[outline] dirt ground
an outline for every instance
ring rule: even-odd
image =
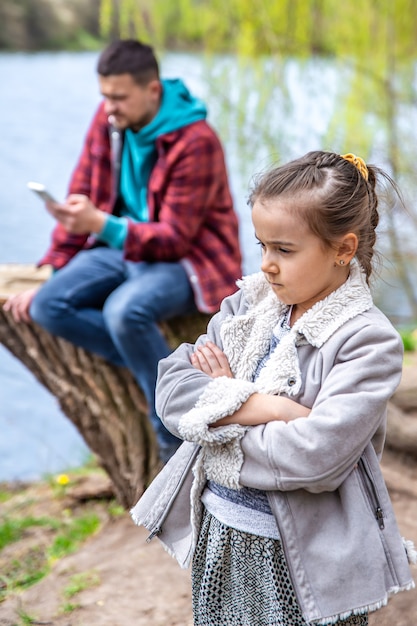
[[[0,605],[0,626],[17,626],[26,623],[60,626],[192,626],[190,579],[189,571],[181,570],[175,561],[165,552],[157,539],[146,544],[147,532],[142,528],[136,527],[127,513],[120,517],[106,523],[100,532],[87,541],[79,551],[58,561],[49,575],[37,584],[18,595],[13,596]],[[383,467],[402,534],[417,543],[417,467],[413,464],[407,464],[391,453],[385,452]],[[387,607],[372,615],[369,622],[373,626],[417,626],[417,590],[392,597]],[[63,613],[64,599],[63,591],[75,573],[95,572],[98,583],[76,595],[76,608],[70,613]],[[23,622],[18,615],[30,615],[33,621]],[[417,568],[413,569],[417,579]]]
[[[93,536],[75,553],[56,562],[50,574],[40,582],[21,593],[10,597],[0,605],[0,626],[20,626],[25,623],[56,626],[192,626],[190,573],[180,569],[176,562],[166,553],[158,540],[146,543],[147,531],[134,525],[129,515],[125,513],[121,516],[108,520],[97,534]],[[386,450],[384,454],[382,466],[402,535],[414,541],[417,547],[417,464]],[[370,616],[370,626],[417,626],[417,590],[393,596],[387,607]],[[64,590],[75,573],[94,573],[96,583],[76,594],[73,611],[64,611],[65,603]],[[57,506],[47,501],[42,503],[42,514],[48,515],[48,506]],[[19,549],[19,541],[13,547],[17,555]],[[417,582],[417,566],[413,566],[414,576]],[[23,615],[29,615],[32,621],[24,621]]]
[[[190,575],[188,571],[181,570],[174,560],[164,551],[159,541],[146,542],[147,531],[134,525],[128,513],[113,519],[109,518],[98,533],[87,540],[77,552],[61,559],[53,565],[51,573],[38,583],[23,592],[10,597],[0,605],[0,626],[22,626],[26,624],[36,624],[62,626],[188,626],[192,624],[191,614]],[[92,585],[69,600],[65,596],[65,590],[76,574],[86,574],[96,581]],[[25,548],[23,539],[6,547],[12,551],[8,558],[18,558]],[[40,494],[42,515],[54,515],[57,502],[51,502],[51,510]],[[37,529],[38,539],[42,543],[43,529]],[[70,612],[66,608],[70,602],[75,608]]]

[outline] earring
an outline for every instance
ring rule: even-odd
[[[339,264],[342,266],[346,263],[345,262],[344,260],[340,260]]]

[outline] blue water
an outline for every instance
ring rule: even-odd
[[[95,55],[47,54],[0,54],[0,82],[1,86],[0,111],[1,127],[0,142],[0,262],[34,263],[47,247],[53,222],[43,205],[26,186],[28,180],[42,181],[59,197],[64,197],[68,177],[80,150],[80,138],[86,129],[91,111],[98,102],[98,93],[93,79]],[[21,363],[0,346],[0,480],[29,480],[81,464],[88,454],[88,449],[72,423],[62,414],[57,402]]]
[[[35,54],[0,54],[0,262],[35,263],[47,248],[53,222],[41,202],[26,186],[28,180],[43,182],[56,198],[64,198],[69,176],[78,156],[83,137],[100,96],[95,75],[96,53],[39,53]],[[81,464],[88,454],[88,449],[72,424],[62,413],[56,401],[21,364],[0,345],[0,480],[31,480]],[[217,62],[211,81],[203,80],[204,62],[196,56],[169,54],[162,58],[162,74],[167,77],[182,77],[193,92],[209,102],[209,120],[221,133],[227,125],[226,153],[235,205],[240,218],[241,241],[244,254],[244,274],[257,270],[259,252],[254,241],[249,211],[246,202],[249,177],[267,165],[274,149],[264,144],[256,130],[257,122],[266,123],[257,116],[258,101],[253,87],[255,78],[244,75],[238,89],[237,72]],[[288,159],[307,150],[321,147],[321,139],[338,95],[330,69],[319,68],[312,77],[312,68],[301,68],[291,65],[287,73],[288,100],[284,102],[280,93],[272,103],[270,124],[275,130],[281,153]],[[236,108],[247,105],[247,117],[244,124],[237,123],[234,109],[220,117],[220,101],[225,91]],[[402,307],[401,289],[394,283],[382,298],[387,313],[393,312],[392,307]]]

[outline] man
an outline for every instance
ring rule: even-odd
[[[166,461],[181,443],[165,429],[155,412],[154,395],[158,361],[171,352],[157,325],[158,321],[195,311],[215,312],[223,298],[235,290],[235,280],[241,276],[241,258],[238,239],[238,221],[233,209],[221,144],[207,122],[205,105],[191,95],[181,80],[160,80],[157,60],[151,47],[134,40],[119,40],[109,45],[100,55],[97,70],[103,100],[93,119],[69,186],[69,195],[64,203],[47,202],[47,208],[57,221],[50,248],[38,265],[52,265],[54,273],[39,291],[28,291],[11,298],[5,305],[18,321],[34,320],[49,331],[132,371],[148,402],[150,418],[156,432],[161,460]]]

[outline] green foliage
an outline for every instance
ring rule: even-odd
[[[101,0],[100,11],[100,29],[104,36],[107,37],[109,36],[112,30],[112,25],[115,18],[114,11],[114,4],[113,0]]]
[[[85,29],[81,28],[74,33],[72,37],[68,42],[65,49],[77,51],[80,50],[89,51],[93,51],[102,49],[103,45],[103,41],[90,33]]]
[[[365,64],[384,63],[386,59],[386,50],[389,45],[393,56],[401,61],[415,55],[417,48],[416,32],[417,18],[413,0],[346,0],[342,3],[337,0],[281,0],[275,3],[264,0],[212,0],[204,2],[200,0],[178,0],[174,3],[170,0],[101,0],[101,29],[106,36],[110,33],[115,21],[122,36],[135,34],[162,47],[177,47],[188,48],[195,45],[214,51],[230,51],[248,55],[279,53],[299,56],[318,54],[353,57],[363,60]]]
[[[417,348],[417,337],[416,330],[399,330],[402,339],[405,352],[414,352]]]

